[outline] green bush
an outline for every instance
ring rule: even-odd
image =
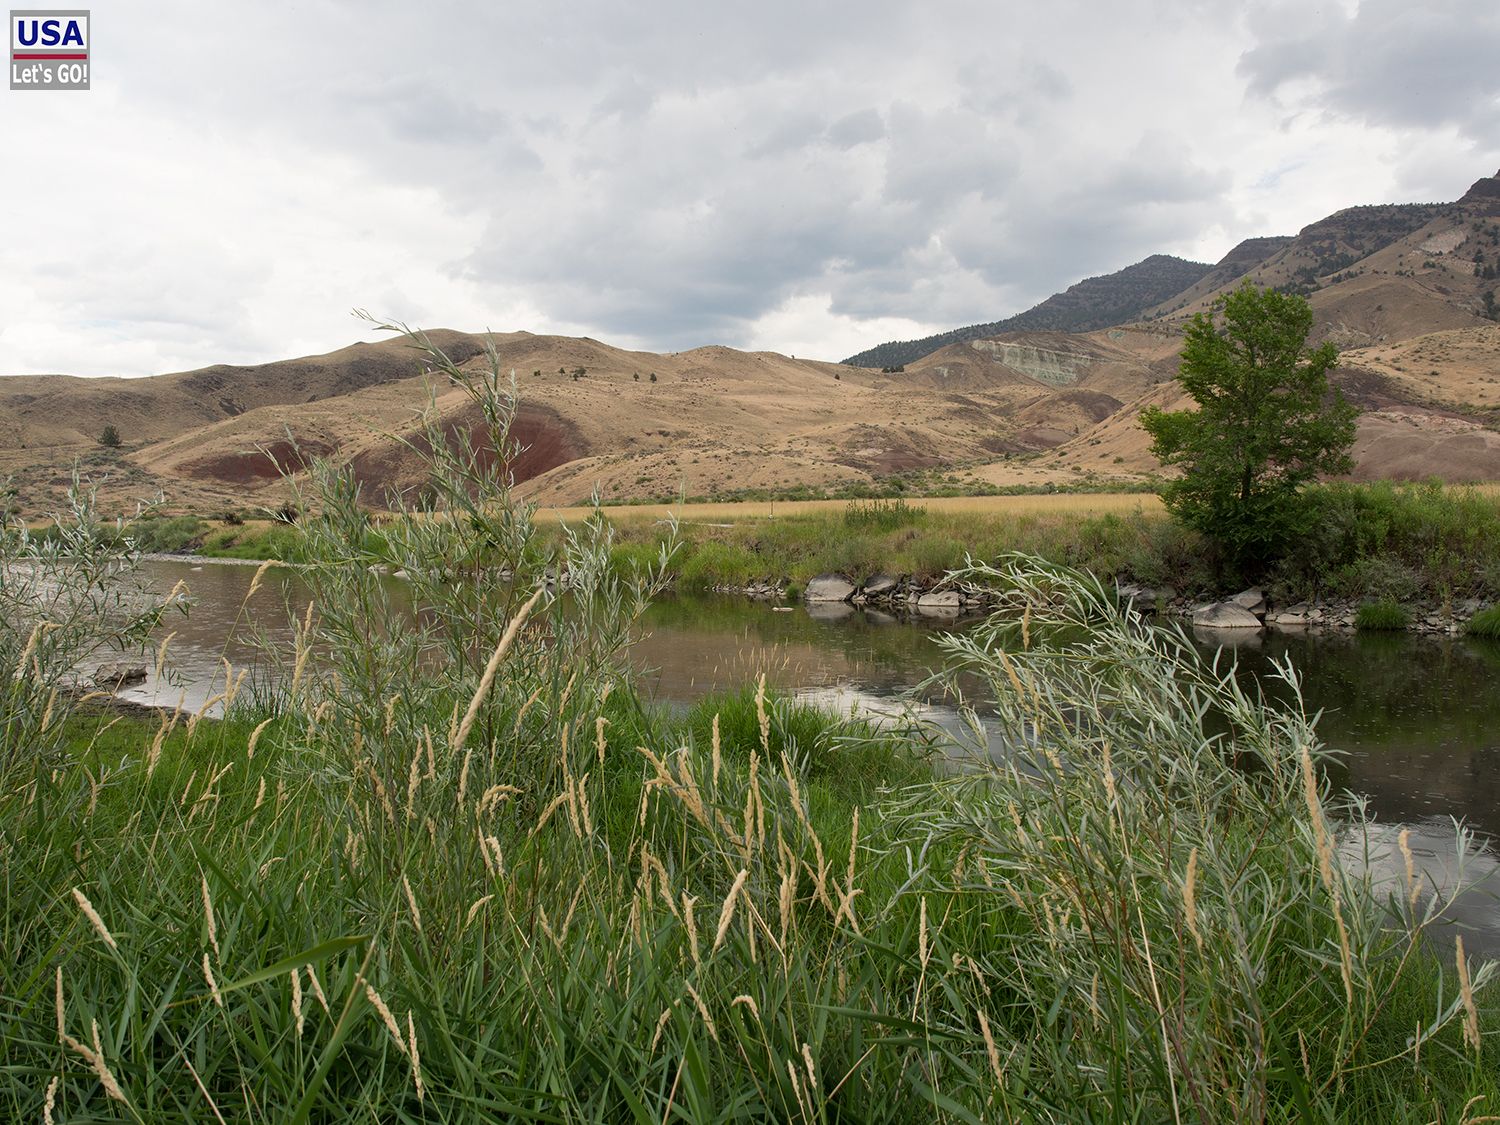
[[[1362,631],[1404,631],[1409,625],[1409,617],[1405,608],[1390,599],[1362,604],[1359,608],[1356,619],[1356,627]]]
[[[658,553],[654,544],[650,543],[615,544],[610,551],[610,564],[616,575],[621,578],[626,578],[634,573],[643,572],[658,561]]]
[[[861,582],[890,566],[890,553],[885,544],[878,536],[856,533],[846,533],[827,545],[826,553],[820,555],[818,569],[842,575],[857,583]]]
[[[1328,591],[1335,596],[1372,598],[1381,601],[1405,602],[1413,600],[1422,592],[1423,580],[1419,573],[1396,557],[1386,554],[1377,554],[1358,559],[1342,567],[1330,577]]]
[[[252,560],[272,559],[287,562],[303,562],[308,558],[304,538],[296,528],[282,525],[271,525],[248,530],[229,528],[209,532],[202,541],[200,552],[203,556]]]
[[[903,553],[906,563],[903,569],[919,581],[930,581],[941,577],[946,573],[963,565],[966,552],[966,545],[950,535],[924,535],[908,545]]]
[[[193,516],[145,518],[136,521],[130,528],[128,538],[135,549],[144,553],[165,553],[180,552],[198,545],[207,527],[201,520]]]
[[[703,591],[724,585],[745,585],[755,576],[752,569],[756,559],[744,551],[720,542],[711,540],[695,544],[681,553],[677,572],[678,582],[682,589],[689,591]]]
[[[1500,576],[1500,501],[1471,489],[1446,487],[1436,482],[1414,485],[1379,482],[1368,484],[1337,483],[1309,489],[1305,498],[1310,511],[1307,527],[1273,573],[1273,584],[1302,598],[1321,593],[1406,599],[1416,596],[1493,596],[1492,586]]]

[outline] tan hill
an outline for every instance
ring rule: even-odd
[[[1271,236],[1244,240],[1238,244],[1193,285],[1169,298],[1160,305],[1145,312],[1143,319],[1153,320],[1186,308],[1201,309],[1205,301],[1231,287],[1295,241],[1291,236]]]
[[[1500,287],[1500,175],[1479,180],[1455,203],[1354,207],[1310,225],[1293,238],[1256,240],[1236,248],[1198,283],[1147,313],[1147,322],[1174,330],[1244,280],[1306,294],[1315,314],[1314,341],[1331,340],[1342,349],[1342,364],[1334,379],[1363,408],[1355,448],[1357,478],[1419,479],[1433,476],[1456,481],[1500,479],[1500,329],[1495,320]],[[1091,475],[1128,478],[1159,471],[1134,416],[1148,403],[1179,410],[1189,404],[1170,383],[1126,404],[1098,426],[1028,463],[1025,479],[1067,482]],[[1001,462],[980,468],[980,476],[1002,484],[1016,477],[1016,465]],[[1159,368],[1175,370],[1175,356]]]
[[[514,370],[522,399],[514,435],[527,449],[512,467],[524,490],[544,502],[579,503],[597,486],[607,497],[624,498],[868,482],[894,472],[979,464],[999,454],[1042,451],[1083,433],[1168,374],[1159,366],[1176,348],[1171,332],[1139,327],[1089,334],[1039,333],[954,345],[898,375],[714,346],[670,355],[625,351],[592,340],[514,333],[490,338],[504,369]],[[17,477],[24,506],[38,512],[57,502],[74,457],[113,474],[109,494],[117,500],[161,489],[174,503],[199,509],[276,506],[285,494],[280,470],[299,470],[314,456],[351,463],[371,501],[420,485],[419,460],[400,439],[416,436],[415,419],[431,395],[447,427],[469,427],[475,419],[464,392],[445,383],[432,387],[416,354],[401,341],[391,341],[242,371],[243,386],[222,383],[221,369],[129,381],[31,377],[0,402],[0,461]],[[442,332],[442,345],[472,368],[485,363],[481,338]],[[108,421],[116,425],[127,445],[121,452],[102,449],[95,436]],[[217,399],[237,395],[232,411]],[[127,393],[134,412],[121,409]]]
[[[1205,309],[1216,297],[1247,279],[1261,285],[1299,292],[1308,297],[1317,315],[1317,337],[1332,339],[1342,347],[1356,347],[1408,338],[1425,333],[1483,325],[1494,311],[1492,294],[1500,285],[1500,175],[1477,181],[1458,202],[1443,204],[1410,204],[1352,207],[1309,225],[1274,253],[1235,276],[1209,276],[1218,286],[1197,285],[1147,312],[1147,319],[1178,323]]]
[[[1336,380],[1364,409],[1356,449],[1359,476],[1500,479],[1500,324],[1491,318],[1500,269],[1500,183],[1500,177],[1482,180],[1455,204],[1351,208],[1285,238],[1248,239],[1213,267],[1193,268],[1189,286],[1136,323],[1080,332],[1043,328],[947,342],[894,373],[713,346],[667,355],[614,348],[599,341],[516,332],[488,338],[444,330],[430,334],[461,365],[481,366],[487,341],[520,386],[515,436],[526,448],[512,466],[523,491],[546,503],[579,503],[595,489],[616,500],[870,482],[896,472],[931,469],[956,481],[1044,484],[1138,479],[1157,470],[1135,418],[1143,404],[1182,405],[1174,380],[1184,319],[1245,278],[1308,291],[1318,334],[1344,349]],[[420,485],[420,465],[406,444],[430,395],[450,432],[473,425],[472,409],[461,389],[431,381],[408,340],[394,339],[261,366],[219,367],[135,380],[31,376],[0,380],[0,476],[11,475],[21,509],[36,515],[57,505],[75,462],[109,477],[104,494],[115,505],[161,490],[176,506],[205,510],[279,505],[287,491],[280,474],[323,456],[353,466],[371,503]],[[124,448],[105,450],[97,441],[106,424],[118,429]]]

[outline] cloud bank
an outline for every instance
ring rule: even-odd
[[[1453,198],[1500,160],[1500,9],[1471,0],[1427,12],[1387,0],[1319,10],[1274,2],[1227,6],[1180,0],[1014,6],[972,3],[689,4],[412,5],[269,3],[209,21],[199,5],[159,3],[95,11],[93,91],[66,95],[0,91],[0,121],[15,158],[0,191],[11,229],[0,247],[0,371],[132,375],[331,349],[365,333],[346,313],[356,305],[423,325],[586,334],[631,346],[673,351],[712,342],[835,359],[893,336],[914,336],[1011,314],[1080,279],[1162,252],[1214,259],[1244,236],[1288,232],[1352,202]]]

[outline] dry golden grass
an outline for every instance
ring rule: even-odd
[[[920,498],[904,500],[910,506],[936,512],[993,515],[1072,514],[1094,515],[1140,511],[1161,512],[1160,498],[1150,493],[1031,494],[1027,495]],[[619,505],[603,509],[612,521],[661,520],[674,517],[683,522],[730,522],[842,511],[852,502],[847,500],[810,500],[680,504]],[[586,518],[593,510],[586,506],[539,508],[536,514],[538,522],[575,522]]]

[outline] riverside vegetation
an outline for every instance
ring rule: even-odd
[[[224,667],[221,721],[167,713],[145,723],[98,714],[67,686],[77,659],[102,640],[130,641],[178,601],[132,592],[128,537],[102,534],[84,497],[55,539],[6,535],[0,632],[5,738],[0,754],[0,1038],[0,1113],[12,1120],[537,1121],[1475,1121],[1499,1109],[1490,964],[1474,964],[1437,921],[1442,907],[1405,847],[1406,881],[1389,891],[1364,874],[1361,806],[1327,789],[1314,725],[1297,704],[1274,709],[1172,631],[1149,628],[1092,576],[1019,557],[963,574],[998,591],[1002,610],[983,627],[949,641],[944,683],[982,684],[1011,751],[954,776],[930,769],[921,730],[848,723],[748,691],[673,718],[642,703],[621,658],[637,616],[676,557],[668,539],[641,565],[625,565],[599,517],[548,542],[510,494],[503,465],[442,437],[433,419],[429,507],[373,532],[350,477],[327,465],[314,470],[315,514],[299,525],[313,601],[277,674],[261,682]],[[512,400],[498,373],[458,374],[435,349],[429,359],[471,393],[497,448],[506,448]],[[423,612],[413,626],[371,567],[401,567]]]
[[[973,511],[929,508],[918,499],[858,499],[836,510],[669,525],[631,518],[615,508],[610,552],[621,572],[655,557],[670,538],[679,546],[666,563],[668,579],[687,592],[772,580],[799,587],[815,575],[833,572],[858,582],[884,572],[932,583],[970,558],[991,559],[1016,551],[1088,570],[1104,579],[1172,589],[1186,596],[1209,596],[1238,590],[1253,577],[1238,572],[1210,539],[1123,495],[1114,510],[1092,515],[1057,510],[1045,496],[1019,511],[997,513],[977,504]],[[1309,510],[1306,530],[1267,572],[1258,576],[1278,605],[1323,598],[1443,603],[1455,599],[1500,600],[1500,494],[1480,488],[1378,482],[1313,485],[1302,494]],[[130,532],[139,550],[196,550],[207,556],[304,562],[307,540],[289,523],[243,523],[216,527],[194,516],[140,520]],[[372,525],[368,550],[378,554],[390,518]],[[556,543],[563,532],[546,524],[537,534]]]

